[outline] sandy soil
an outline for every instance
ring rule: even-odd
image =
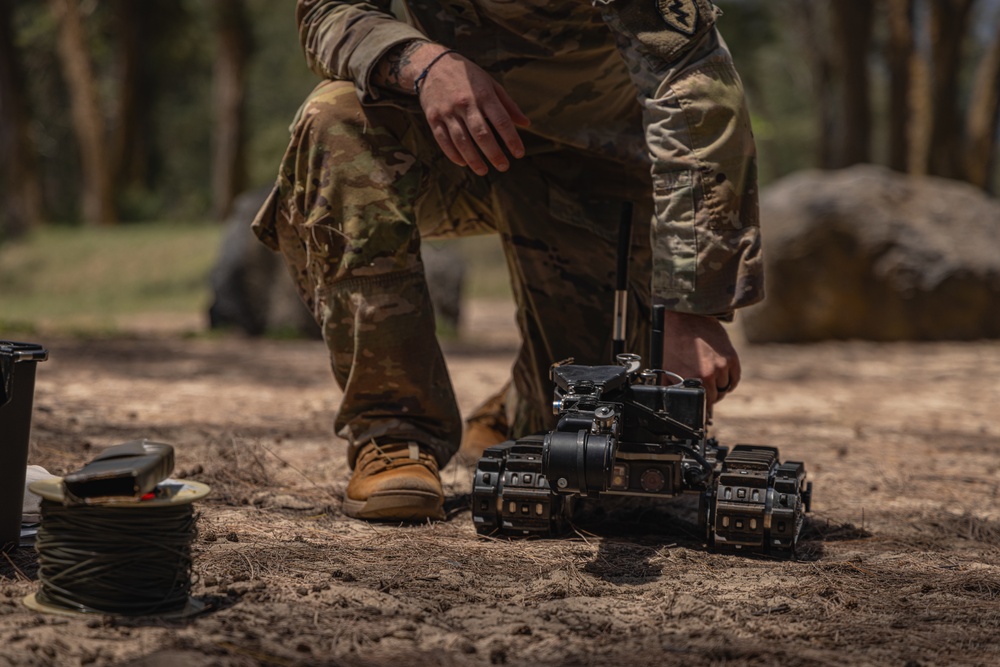
[[[561,540],[512,541],[476,537],[467,507],[471,470],[453,463],[444,472],[452,516],[445,522],[413,526],[373,525],[344,518],[339,507],[347,478],[343,445],[330,434],[338,399],[321,342],[179,336],[158,325],[136,336],[91,340],[38,337],[50,350],[51,360],[39,365],[31,461],[60,474],[78,467],[102,447],[142,436],[176,445],[178,476],[209,483],[214,492],[202,503],[195,546],[196,595],[209,609],[190,621],[52,616],[29,611],[20,600],[37,588],[35,551],[23,548],[0,560],[0,665],[611,665],[1000,665],[1000,343],[878,345],[852,342],[806,346],[743,347],[744,384],[717,409],[715,433],[724,444],[744,442],[778,445],[784,459],[803,459],[815,484],[813,510],[796,562],[708,553],[692,533],[692,504],[682,497],[663,510],[622,515],[613,528],[598,525]],[[463,410],[469,411],[505,379],[515,346],[507,304],[472,304],[464,338],[448,344],[448,359]]]

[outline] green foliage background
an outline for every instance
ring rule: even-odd
[[[152,115],[145,133],[151,148],[145,184],[130,187],[121,197],[122,218],[126,221],[205,218],[210,200],[212,61],[215,47],[210,3],[203,0],[142,1],[150,29],[146,42],[149,52],[143,63],[145,80],[150,88],[142,93],[151,97]],[[318,80],[306,67],[298,44],[293,3],[289,0],[247,0],[254,50],[248,69],[247,104],[249,186],[271,182],[288,137],[287,128],[298,106]],[[79,182],[78,156],[68,111],[69,103],[55,48],[56,25],[46,2],[21,2],[15,8],[15,34],[25,60],[30,102],[50,216],[57,222],[71,222],[76,216]],[[86,22],[107,118],[113,121],[115,99],[120,81],[113,47],[113,4],[95,1]]]
[[[744,82],[759,152],[759,176],[762,186],[790,172],[809,167],[814,162],[815,112],[807,60],[795,55],[799,47],[789,28],[783,0],[758,1],[754,0],[724,0],[714,3],[724,11],[718,27],[732,53],[734,60]]]
[[[223,232],[219,225],[152,222],[139,225],[124,225],[111,227],[47,226],[33,231],[30,235],[0,246],[0,340],[53,331],[92,335],[131,329],[137,319],[153,315],[172,328],[197,330],[212,299],[207,278]]]
[[[145,176],[121,193],[119,203],[123,221],[206,219],[210,210],[211,92],[214,49],[213,3],[202,0],[141,0],[147,27],[143,80],[152,109],[144,135],[149,143]],[[760,152],[760,176],[763,186],[785,174],[815,165],[818,112],[805,44],[792,19],[791,0],[717,0],[724,14],[719,24],[745,82]],[[287,128],[298,106],[318,80],[306,67],[298,44],[293,0],[245,0],[254,43],[247,84],[248,188],[270,184],[287,141]],[[47,2],[15,0],[15,35],[24,56],[49,218],[57,222],[73,222],[78,214],[79,164],[67,97],[56,52],[56,25]],[[116,118],[114,106],[120,82],[115,49],[115,4],[107,0],[89,0],[86,23],[109,122]],[[884,117],[885,71],[873,57],[873,102],[876,122]],[[991,33],[974,30],[964,58],[971,66]],[[994,15],[1000,8],[1000,0],[980,0],[979,25],[995,25]],[[876,161],[884,151],[885,128],[876,126],[873,142]]]

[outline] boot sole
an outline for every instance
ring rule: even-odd
[[[372,494],[367,500],[355,500],[345,496],[343,504],[343,511],[348,517],[369,520],[422,521],[428,519],[440,520],[444,518],[443,499],[435,493],[412,490],[395,490]]]

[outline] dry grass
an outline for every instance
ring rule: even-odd
[[[962,402],[962,391],[992,397],[992,344],[934,348],[941,369],[932,387],[905,381],[906,372],[925,357],[921,350],[884,352],[876,346],[826,346],[821,356],[847,374],[863,374],[877,357],[899,371],[899,384],[844,386],[843,378],[796,371],[816,360],[814,349],[755,349],[745,355],[747,369],[765,369],[766,378],[749,372],[718,418],[724,440],[779,443],[785,456],[803,459],[815,483],[815,504],[795,561],[707,553],[697,534],[692,497],[654,507],[610,506],[576,514],[575,533],[561,540],[508,540],[476,536],[467,509],[470,470],[453,465],[444,471],[451,518],[445,522],[401,526],[350,521],[341,514],[340,499],[347,477],[343,446],[334,442],[321,407],[335,402],[322,394],[329,381],[322,345],[234,341],[119,343],[115,354],[99,354],[94,342],[59,342],[60,355],[40,368],[34,461],[62,470],[84,461],[99,445],[143,434],[177,443],[179,471],[212,486],[213,494],[199,505],[199,534],[194,544],[197,594],[210,611],[188,622],[48,617],[27,612],[19,602],[36,585],[33,555],[23,549],[0,561],[0,640],[6,646],[0,665],[388,665],[581,665],[634,664],[691,665],[994,665],[1000,650],[1000,503],[993,492],[1000,434]],[[939,456],[940,434],[966,430],[960,455]],[[976,388],[964,374],[945,371],[985,365]],[[507,359],[477,359],[477,374],[490,363],[503,367]]]

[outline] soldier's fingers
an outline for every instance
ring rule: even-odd
[[[512,155],[517,158],[524,157],[524,147],[521,139],[517,131],[517,127],[530,127],[530,121],[521,111],[517,105],[501,86],[494,82],[494,87],[500,107],[493,106],[486,108],[487,117]]]
[[[726,380],[720,380],[717,378],[713,378],[707,383],[705,383],[706,389],[706,398],[709,404],[714,404],[724,399],[728,392],[729,388]]]
[[[497,141],[494,129],[481,114],[476,111],[471,111],[466,118],[466,125],[477,147],[490,163],[500,171],[506,171],[510,165],[506,156]]]
[[[741,378],[741,364],[738,356],[728,359],[728,368],[729,386],[726,393],[731,393],[735,390],[739,383]]]
[[[462,155],[452,140],[446,125],[443,123],[437,123],[432,126],[432,130],[433,136],[447,158],[459,166],[468,166]]]
[[[709,407],[713,405],[724,398],[726,392],[719,391],[719,387],[724,387],[724,384],[717,382],[716,376],[709,376],[700,378],[705,391],[705,396],[706,402]]]
[[[483,176],[488,173],[488,168],[478,150],[464,123],[455,117],[445,122],[451,140],[459,152],[466,165],[477,175]]]
[[[714,389],[715,396],[714,401],[717,402],[722,400],[736,389],[740,379],[740,367],[738,358],[727,359],[727,365],[716,370],[715,375],[708,384]]]
[[[493,80],[493,85],[498,98],[513,121],[516,126],[525,128],[530,126],[531,122],[529,118],[522,112],[517,104],[502,86]]]

